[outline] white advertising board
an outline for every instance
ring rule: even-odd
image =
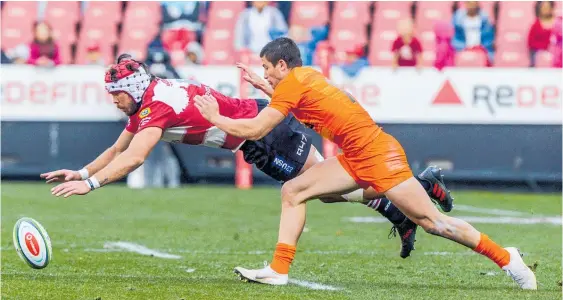
[[[494,68],[472,69],[450,68],[440,72],[433,69],[416,70],[407,68],[394,71],[387,68],[366,68],[353,78],[348,77],[337,67],[332,67],[331,81],[355,96],[378,123],[439,123],[462,124],[562,124],[562,71],[554,69],[500,69]],[[44,69],[25,66],[2,65],[1,116],[4,121],[111,121],[125,119],[123,113],[116,109],[104,88],[103,81],[104,68],[93,66],[64,66],[53,69]],[[227,95],[235,97],[240,97],[240,72],[234,67],[208,66],[190,66],[177,68],[182,77],[197,80]],[[251,88],[247,92],[249,98],[265,98],[262,93]],[[256,68],[257,73],[262,74],[261,68]]]

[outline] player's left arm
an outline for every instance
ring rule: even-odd
[[[128,148],[120,154],[108,165],[85,181],[71,181],[55,186],[51,191],[53,195],[68,197],[72,195],[82,195],[86,194],[92,190],[100,187],[120,179],[130,173],[143,164],[146,158],[161,138],[163,131],[160,127],[147,127],[136,134]]]
[[[259,140],[272,131],[275,126],[282,122],[285,117],[281,112],[273,108],[267,107],[260,111],[256,117],[249,119],[233,119],[220,115],[218,104],[215,98],[206,94],[205,96],[198,96],[194,97],[195,104],[203,116],[210,122],[228,134],[249,140]]]

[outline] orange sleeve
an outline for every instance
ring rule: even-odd
[[[297,81],[293,74],[289,74],[285,79],[281,81],[275,89],[270,102],[269,106],[279,111],[286,116],[287,116],[292,109],[297,107],[302,96],[303,92],[303,87],[300,82]]]

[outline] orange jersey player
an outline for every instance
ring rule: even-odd
[[[234,120],[219,114],[216,100],[209,96],[199,96],[194,99],[198,108],[204,117],[221,129],[230,134],[248,139],[258,139],[265,135],[291,112],[302,122],[307,124],[320,134],[334,142],[343,150],[342,154],[317,164],[282,186],[282,209],[278,241],[271,264],[261,269],[234,268],[243,279],[261,283],[281,285],[287,284],[289,267],[294,257],[297,243],[305,223],[305,202],[323,195],[340,193],[363,187],[369,187],[384,195],[413,221],[429,233],[452,240],[488,257],[509,274],[524,289],[537,289],[535,274],[524,263],[518,249],[513,247],[503,248],[466,222],[440,213],[420,184],[412,175],[404,150],[398,141],[375,124],[366,111],[349,95],[331,84],[317,71],[302,66],[299,50],[291,39],[279,38],[267,44],[260,53],[265,71],[265,78],[271,88],[250,74],[244,78],[272,97],[270,105],[253,118]]]

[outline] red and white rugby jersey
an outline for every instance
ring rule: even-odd
[[[196,95],[203,95],[208,94],[213,96],[218,100],[220,114],[233,119],[256,117],[258,111],[256,102],[252,100],[237,99],[226,96],[204,85],[192,80],[173,80],[157,79],[150,84],[143,97],[141,107],[135,115],[129,117],[126,130],[132,133],[136,133],[147,127],[158,127],[164,130],[161,140],[169,142],[199,145],[236,150],[245,140],[227,134],[206,120],[195,106],[193,99]]]

